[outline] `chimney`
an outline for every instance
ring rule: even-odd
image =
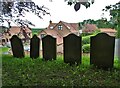
[[[52,22],[50,19],[49,23],[51,24]]]

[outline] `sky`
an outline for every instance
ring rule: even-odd
[[[83,21],[83,20],[92,19],[96,20],[101,18],[102,16],[102,9],[106,8],[104,7],[108,5],[117,3],[120,0],[93,0],[96,2],[89,7],[91,8],[86,9],[86,7],[85,7],[81,5],[81,6],[80,10],[76,12],[74,9],[74,5],[70,6],[66,4],[68,3],[63,1],[65,0],[52,0],[52,2],[51,2],[48,0],[31,0],[34,1],[37,5],[41,6],[43,5],[48,8],[49,8],[49,11],[51,15],[52,16],[48,15],[43,16],[43,19],[38,18],[38,17],[31,13],[26,14],[26,19],[27,19],[33,23],[35,24],[35,28],[44,28],[48,27],[50,19],[53,23],[59,23],[57,22],[62,21],[70,23],[77,23]],[[108,18],[108,21],[110,17],[109,14],[110,13],[106,13],[104,17]],[[32,27],[33,29],[33,26],[29,26]]]

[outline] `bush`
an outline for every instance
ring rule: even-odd
[[[96,29],[93,34],[93,35],[97,35],[98,34],[102,32],[98,29]]]
[[[83,38],[85,36],[87,36],[94,34],[92,33],[82,33]]]
[[[86,36],[82,37],[82,45],[86,44],[90,44],[90,37],[92,36],[96,36],[94,35],[88,35],[90,36]]]
[[[82,37],[82,45],[86,44],[90,44],[90,36],[85,36],[87,37]]]
[[[83,53],[90,53],[90,44],[86,44],[82,46]]]

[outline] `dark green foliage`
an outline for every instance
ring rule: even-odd
[[[97,20],[90,19],[86,20],[83,20],[85,21],[78,23],[82,26],[84,26],[86,24],[94,24],[99,28],[115,28],[115,27],[114,23],[113,25],[111,21],[107,21],[107,19],[99,19]]]
[[[81,5],[81,4],[77,2],[74,6],[75,11],[78,11],[80,9]]]
[[[74,0],[76,1],[71,0],[65,0],[65,3],[67,1],[68,5],[72,6],[70,5],[74,4],[74,8],[76,12],[77,11],[79,10],[81,5],[86,6],[84,7],[89,8],[91,5],[92,4],[94,3],[94,0],[84,1],[78,1]]]
[[[11,57],[13,56],[3,56],[2,59],[2,86],[10,86],[13,88],[16,87],[23,88],[18,86],[29,86],[28,88],[32,88],[31,86],[36,86],[36,88],[39,88],[39,86],[43,86],[47,87],[56,86],[60,87],[64,86],[68,87],[66,86],[73,87],[71,86],[82,87],[99,87],[99,86],[103,87],[107,86],[108,87],[118,87],[120,84],[120,63],[118,63],[117,57],[115,60],[114,65],[115,63],[115,67],[114,69],[110,71],[106,71],[99,69],[93,68],[93,67],[89,65],[90,60],[88,56],[83,56],[82,60],[82,64],[77,66],[69,66],[69,64],[64,63],[62,57],[58,57],[56,60],[52,61],[42,61],[42,59],[41,58],[35,59],[31,59],[27,57],[26,57],[22,59],[16,58]],[[9,87],[5,87],[7,88]]]
[[[84,44],[82,47],[83,53],[90,53],[90,44]]]
[[[120,26],[120,1],[117,2],[117,3],[113,5],[109,5],[105,7],[106,8],[102,10],[106,12],[107,11],[109,11],[110,15],[111,16],[110,21],[113,26],[117,31],[118,33],[117,34],[117,38],[120,38],[120,33],[119,35],[120,31],[120,28],[119,30]]]
[[[46,28],[31,28],[33,36],[35,34],[40,34],[38,33]]]
[[[88,36],[94,34],[92,33],[82,33],[82,37]]]
[[[82,37],[82,45],[86,44],[90,44],[90,36],[84,36],[86,37]]]

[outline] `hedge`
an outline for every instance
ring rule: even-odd
[[[86,44],[82,46],[82,49],[83,53],[90,53],[90,44]]]

